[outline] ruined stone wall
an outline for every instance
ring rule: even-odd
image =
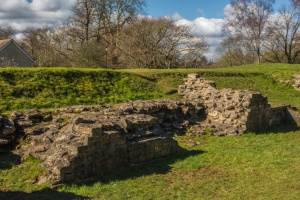
[[[172,154],[180,149],[177,143],[173,138],[174,134],[184,134],[188,131],[196,135],[210,134],[219,136],[228,135],[240,135],[247,131],[258,131],[284,122],[287,115],[286,107],[271,108],[267,101],[260,93],[243,90],[223,89],[217,91],[215,82],[204,79],[195,74],[191,74],[184,80],[185,84],[179,87],[179,94],[183,95],[183,100],[147,101],[136,101],[109,107],[103,106],[79,106],[45,112],[34,110],[23,112],[13,112],[7,117],[0,116],[0,147],[11,143],[21,136],[27,136],[21,143],[16,152],[24,159],[31,155],[42,160],[41,166],[45,169],[45,173],[39,178],[39,182],[49,182],[54,184],[62,182],[68,182],[78,179],[83,179],[109,173],[131,165],[149,161]]]
[[[183,134],[187,128],[191,124],[195,121],[201,121],[205,113],[202,103],[191,103],[184,101],[136,101],[112,107],[76,107],[52,111],[51,115],[42,113],[36,110],[23,113],[13,113],[17,130],[27,135],[27,138],[16,152],[24,159],[31,155],[42,160],[41,166],[46,170],[45,174],[40,177],[40,181],[54,183],[67,182],[79,179],[84,179],[109,173],[129,166],[133,164],[137,164],[152,160],[169,155],[178,151],[179,147],[176,140],[173,139],[174,133]]]
[[[296,90],[300,91],[300,74],[295,74],[294,77],[294,82],[295,82],[293,86]]]
[[[15,125],[13,121],[13,120],[6,118],[0,115],[0,147],[3,146],[9,145],[11,143],[15,140],[17,136],[15,132]]]
[[[207,117],[206,121],[193,128],[193,130],[198,136],[208,131],[215,135],[240,135],[247,131],[258,131],[263,130],[269,127],[283,123],[285,120],[287,110],[285,106],[273,108],[268,104],[267,98],[262,96],[262,94],[245,90],[239,90],[227,89],[217,90],[215,82],[207,80],[196,74],[191,74],[186,78],[184,80],[186,84],[179,86],[179,94],[187,101],[197,101],[198,99],[202,99],[205,106]]]

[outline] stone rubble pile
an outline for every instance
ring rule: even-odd
[[[300,74],[295,74],[294,76],[294,80],[295,84],[293,86],[296,90],[300,91]]]
[[[17,112],[13,112],[8,115],[10,116],[5,117],[0,115],[0,149],[4,146],[13,145],[23,136],[29,133],[35,135],[45,132],[45,129],[47,129],[47,126],[43,126],[48,122],[52,122],[52,116],[48,114],[42,114],[40,111],[36,110],[30,110],[28,111],[23,113]]]
[[[22,112],[12,112],[8,117],[0,116],[0,148],[13,144],[17,139],[24,138],[15,152],[24,160],[31,155],[42,160],[41,166],[46,172],[39,178],[39,182],[46,182],[54,184],[103,175],[133,165],[149,161],[175,153],[180,149],[176,140],[173,139],[174,134],[183,134],[187,132],[197,135],[211,134],[219,136],[230,135],[240,135],[247,131],[258,131],[284,122],[286,117],[286,107],[271,108],[267,101],[267,98],[256,92],[229,89],[217,90],[215,82],[204,79],[195,74],[191,74],[184,80],[186,84],[179,87],[179,94],[183,96],[183,100],[145,101],[135,101],[113,106],[78,106],[44,112],[33,110]]]
[[[15,125],[13,121],[13,120],[6,118],[0,115],[0,147],[3,146],[9,145],[10,144],[14,141],[16,140],[17,135],[15,133],[15,129],[16,131]]]
[[[21,145],[17,152],[23,159],[31,155],[44,161],[40,164],[46,171],[44,175],[38,180],[41,182],[49,182],[54,184],[62,182],[66,182],[106,174],[123,168],[133,164],[138,164],[172,154],[176,152],[180,149],[176,140],[173,139],[174,133],[183,134],[189,125],[204,118],[204,106],[200,103],[191,103],[183,101],[135,101],[112,107],[94,107],[89,109],[85,108],[75,112],[63,110],[57,110],[51,117],[47,115],[46,119],[51,119],[51,121],[45,121],[45,116],[37,117],[40,119],[39,123],[34,123],[30,120],[27,121],[23,120],[25,114],[18,114],[21,118],[16,120],[17,126],[26,124],[26,128],[23,130],[27,136],[27,143]]]
[[[182,95],[184,100],[189,101],[198,101],[199,99],[203,100],[205,107],[207,118],[204,122],[199,123],[191,128],[192,132],[196,135],[201,135],[209,133],[215,135],[221,136],[226,135],[240,135],[247,131],[259,131],[275,125],[283,123],[285,121],[286,111],[286,107],[271,108],[267,101],[267,98],[262,96],[262,94],[245,90],[239,90],[227,89],[217,90],[215,82],[204,79],[206,78],[202,78],[197,74],[190,74],[184,80],[186,84],[179,86],[179,94]]]

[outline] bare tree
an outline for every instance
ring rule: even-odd
[[[15,30],[10,27],[0,27],[0,39],[2,40],[6,39],[10,39],[16,32]]]
[[[62,49],[61,44],[57,42],[57,37],[62,38],[64,36],[60,34],[56,28],[46,27],[36,29],[34,28],[27,28],[24,32],[24,38],[22,42],[22,45],[25,49],[35,60],[37,65],[45,67],[52,66],[63,66],[67,65],[65,53],[65,49],[62,51],[58,51]]]
[[[195,68],[204,67],[208,64],[208,60],[207,59],[204,55],[204,53],[208,52],[209,48],[207,42],[206,42],[204,37],[196,37],[188,33],[186,36],[188,40],[181,44],[180,48],[183,50],[180,57],[182,62],[184,63],[183,67],[188,68]]]
[[[295,63],[300,52],[300,5],[296,6],[298,1],[291,0],[290,5],[285,5],[280,9],[279,13],[270,24],[268,28],[268,33],[269,33],[267,42],[265,48],[269,51],[266,57],[267,61],[284,62],[291,63]]]
[[[122,32],[120,47],[125,62],[129,67],[146,68],[168,68],[179,67],[179,63],[184,62],[185,55],[187,59],[187,55],[192,56],[194,53],[193,62],[196,58],[196,54],[199,59],[208,48],[207,44],[202,37],[197,38],[192,36],[191,35],[188,27],[176,26],[171,20],[164,18],[157,19],[145,18],[137,21],[133,24],[124,28]]]
[[[261,57],[263,42],[265,38],[265,29],[270,15],[273,9],[274,0],[232,0],[230,9],[228,11],[226,20],[224,28],[224,32],[229,34],[234,37],[243,38],[243,45],[248,48],[249,46],[256,55],[258,63],[262,62],[261,61]]]
[[[220,66],[224,67],[233,66],[237,66],[245,64],[253,63],[254,57],[251,53],[248,48],[243,47],[243,43],[242,38],[236,38],[231,37],[223,39],[216,51],[216,52],[219,56],[217,62]]]
[[[96,22],[95,23],[96,15],[96,0],[76,0],[76,3],[72,6],[71,10],[73,14],[70,18],[70,22],[69,26],[71,31],[70,32],[73,36],[78,38],[82,43],[86,41],[89,41],[90,38],[94,36],[92,32],[95,28]]]
[[[83,56],[83,54],[77,52],[82,52],[79,48],[84,48],[89,44],[95,43],[93,44],[101,47],[92,48],[95,50],[97,49],[102,52],[106,48],[109,57],[110,65],[118,64],[118,59],[120,55],[119,50],[119,38],[120,32],[123,26],[135,20],[138,13],[142,12],[146,5],[145,0],[77,0],[71,10],[73,14],[70,19],[69,28],[68,26],[70,38],[75,38],[74,43],[80,43],[72,47],[79,46],[71,49],[75,56],[75,60],[86,60],[84,59],[77,59],[77,56]]]
[[[294,7],[299,6],[300,6],[300,0],[291,0],[292,3]]]
[[[143,12],[146,5],[146,1],[144,0],[98,0],[97,5],[98,16],[101,16],[100,20],[102,20],[102,25],[104,28],[106,33],[113,35],[112,39],[113,39],[111,46],[112,45],[116,45],[114,46],[118,47],[118,38],[120,31],[124,25],[128,24],[136,19],[138,13],[143,13]]]

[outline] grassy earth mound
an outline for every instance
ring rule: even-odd
[[[263,64],[259,65],[253,65],[231,68],[202,70],[199,69],[150,70],[140,69],[114,71],[110,70],[84,69],[50,68],[8,68],[0,70],[0,112],[16,110],[56,108],[74,105],[88,105],[118,103],[125,102],[130,100],[145,99],[174,98],[178,98],[177,91],[179,85],[183,83],[183,78],[190,73],[198,73],[207,79],[216,81],[218,89],[223,88],[246,89],[260,92],[265,96],[267,96],[272,104],[290,104],[296,107],[300,107],[300,93],[292,87],[293,82],[292,79],[294,74],[300,73],[300,65],[274,64]],[[283,80],[290,80],[290,83],[282,83]]]
[[[42,171],[37,165],[41,162],[31,157],[24,164],[19,164],[18,156],[11,153],[0,153],[0,199],[85,199],[89,198],[102,199],[297,199],[300,195],[300,145],[300,129],[278,128],[259,134],[249,133],[239,137],[216,137],[206,136],[198,138],[187,136],[176,137],[184,151],[171,157],[148,164],[132,168],[122,172],[93,180],[89,182],[78,182],[53,189],[48,185],[38,185],[36,179]],[[138,99],[179,98],[177,91],[178,85],[183,84],[182,80],[188,73],[198,73],[207,79],[216,81],[218,89],[223,88],[247,89],[260,92],[269,98],[269,102],[274,105],[289,104],[300,109],[300,93],[292,87],[294,74],[300,74],[300,65],[274,64],[262,64],[220,69],[207,69],[141,70],[137,69],[112,71],[91,69],[39,68],[35,69],[0,69],[0,109],[3,111],[59,107],[82,104],[92,104],[115,103]]]

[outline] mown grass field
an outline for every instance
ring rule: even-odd
[[[183,150],[176,155],[101,178],[97,178],[91,182],[79,182],[63,185],[53,189],[48,185],[40,185],[36,183],[36,178],[41,171],[38,165],[40,161],[31,158],[21,165],[18,164],[18,155],[0,153],[0,199],[141,199],[289,199],[300,199],[300,130],[296,127],[279,127],[262,133],[248,133],[238,137],[219,137],[205,136],[200,138],[185,136],[176,136]],[[238,89],[247,89],[261,92],[264,96],[268,96],[272,105],[289,104],[300,109],[300,92],[294,90],[291,83],[283,84],[280,80],[292,80],[293,74],[300,73],[300,65],[270,64],[244,66],[233,68],[201,70],[197,69],[189,70],[131,70],[111,71],[87,70],[75,69],[69,78],[70,69],[30,69],[33,71],[42,71],[40,76],[48,70],[55,74],[57,70],[65,75],[65,84],[60,83],[60,75],[43,75],[49,78],[44,80],[50,85],[58,85],[55,92],[61,90],[59,85],[65,85],[70,95],[74,93],[70,92],[84,81],[80,77],[84,74],[86,78],[86,87],[91,90],[81,89],[83,94],[89,95],[89,91],[98,91],[90,87],[91,83],[101,85],[93,82],[97,80],[103,84],[108,80],[109,96],[104,91],[100,97],[96,92],[91,98],[100,100],[92,102],[86,101],[83,104],[114,103],[137,99],[180,98],[175,94],[179,84],[183,83],[182,79],[189,73],[196,72],[208,79],[216,81],[218,88],[232,87]],[[4,112],[15,109],[27,109],[32,107],[45,108],[65,106],[83,102],[62,101],[53,98],[56,104],[45,104],[39,107],[35,101],[42,97],[31,97],[34,101],[30,103],[26,102],[27,95],[12,96],[13,92],[2,98],[0,104]],[[28,103],[28,107],[21,103],[18,108],[4,102],[5,97],[12,102],[17,102],[19,98],[25,98],[21,101]],[[16,82],[4,80],[4,83],[14,87],[20,87]],[[27,78],[35,85],[39,78],[34,79],[28,72]],[[186,144],[191,140],[199,145],[191,147]],[[7,73],[5,69],[0,72],[0,82],[3,83],[3,73]],[[114,83],[119,89],[119,93],[112,91]],[[7,90],[0,83],[0,94]],[[43,85],[35,89],[43,94]],[[48,93],[53,95],[54,90],[49,86]],[[49,80],[53,76],[57,78],[50,84]],[[108,73],[112,77],[106,78],[107,74],[100,76],[101,73]],[[61,100],[65,99],[66,93],[62,92]],[[88,78],[92,73],[94,77],[92,81]],[[44,101],[47,102],[48,97],[45,92]],[[77,75],[80,81],[73,77],[73,73]],[[19,77],[15,76],[15,80],[21,81]],[[71,88],[67,84],[74,84]],[[132,91],[131,87],[137,89]],[[101,100],[104,96],[106,100]]]

